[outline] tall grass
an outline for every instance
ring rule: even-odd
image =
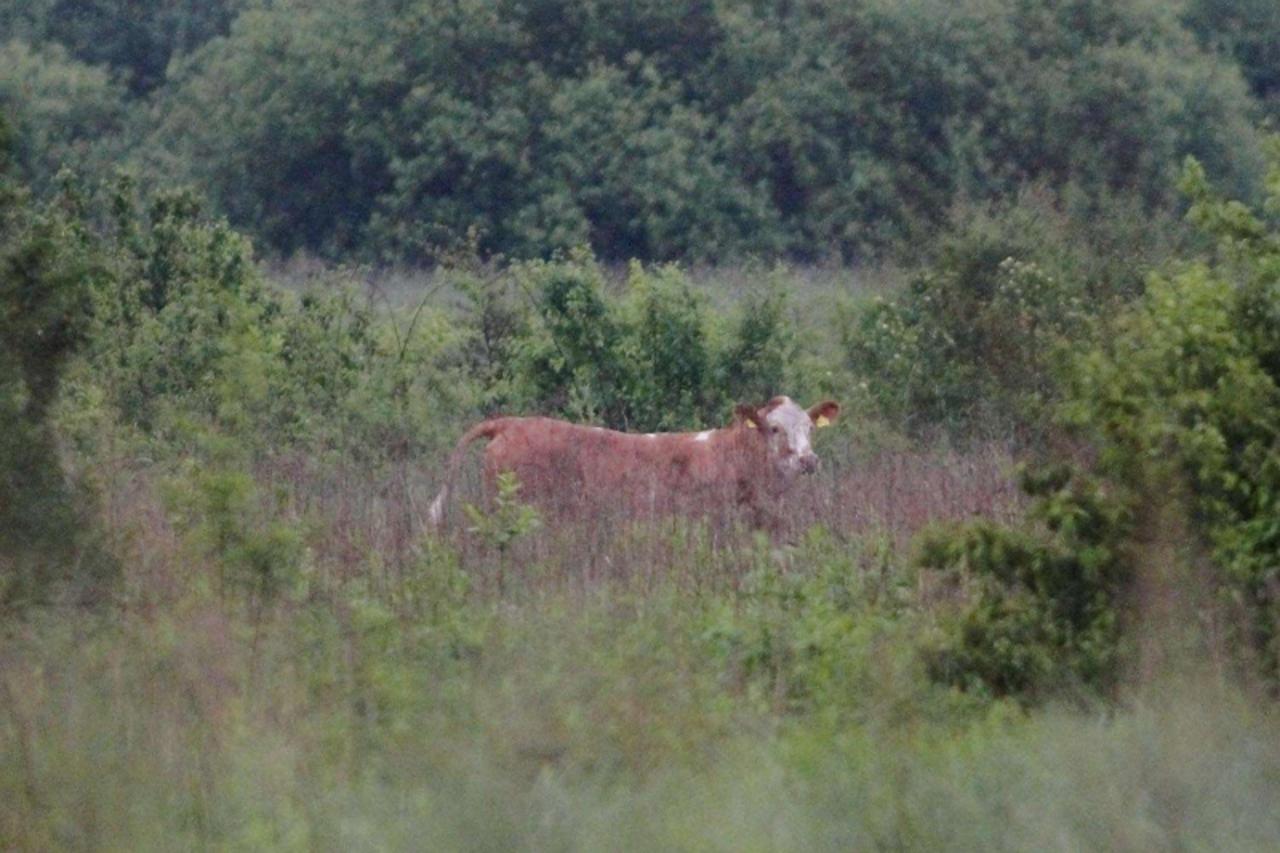
[[[549,529],[520,541],[504,585],[494,583],[498,556],[475,541],[425,536],[416,497],[431,486],[431,466],[369,473],[279,459],[256,470],[263,514],[306,532],[299,575],[276,595],[223,584],[229,557],[210,550],[146,467],[119,471],[106,509],[125,531],[115,543],[127,575],[119,605],[98,613],[40,610],[4,622],[0,654],[0,846],[18,849],[1026,849],[1269,849],[1280,840],[1280,724],[1273,707],[1211,677],[1138,690],[1116,706],[1027,713],[1010,704],[984,702],[929,683],[919,653],[946,614],[905,560],[901,541],[930,518],[1002,511],[1012,498],[996,485],[1009,460],[1005,450],[837,459],[796,505],[806,528],[790,545],[673,522],[614,530]]]
[[[826,691],[819,703],[788,703],[719,652],[708,633],[707,610],[750,606],[725,594],[693,596],[669,588],[642,593],[611,581],[590,594],[568,591],[460,606],[448,619],[407,619],[374,597],[292,604],[253,624],[218,600],[194,595],[161,610],[133,612],[89,623],[53,615],[8,627],[4,640],[0,767],[0,839],[15,849],[690,849],[757,850],[852,849],[1272,849],[1280,835],[1280,725],[1273,708],[1216,682],[1199,681],[1143,691],[1111,711],[1056,710],[1030,717],[1006,705],[978,709],[921,685],[902,649],[910,632],[882,626],[861,634],[840,649],[852,662],[842,697]]]

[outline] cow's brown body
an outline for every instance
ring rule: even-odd
[[[473,427],[462,437],[450,460],[445,486],[431,507],[431,522],[441,523],[450,484],[470,443],[478,439],[489,439],[484,455],[484,470],[490,489],[500,472],[513,472],[521,485],[521,498],[558,517],[619,513],[634,517],[673,513],[694,515],[740,513],[751,525],[775,529],[778,525],[777,502],[799,470],[812,471],[818,461],[808,449],[806,428],[801,456],[794,450],[778,451],[780,429],[765,420],[781,403],[759,410],[743,407],[734,426],[697,432],[633,434],[540,417],[508,417],[489,419]],[[791,417],[809,419],[807,414],[785,398],[778,398],[797,413]],[[827,404],[832,417],[839,406]]]

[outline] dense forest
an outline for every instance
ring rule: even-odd
[[[1176,203],[1173,177],[1188,153],[1236,195],[1257,186],[1261,164],[1256,126],[1280,110],[1280,11],[1265,0],[1192,0],[1188,3],[997,0],[773,3],[696,0],[620,3],[567,0],[508,2],[165,0],[145,15],[124,0],[31,0],[0,11],[0,33],[7,33],[0,97],[18,130],[20,168],[36,186],[48,186],[63,162],[103,174],[122,164],[157,184],[190,183],[270,253],[413,262],[434,261],[470,240],[486,252],[528,259],[587,244],[600,258],[722,262],[743,257],[860,261],[927,236],[957,200],[990,201],[1034,183],[1063,196],[1081,215],[1117,196],[1154,211]]]
[[[1280,5],[1270,0],[341,0],[0,0],[0,847],[171,849],[1274,849],[1280,843],[1280,213]],[[426,523],[451,448],[470,424],[493,413],[549,415],[630,432],[727,427],[738,403],[839,400],[840,418],[813,438],[823,466],[781,501],[782,529],[754,530],[747,518],[551,518],[509,477],[487,491],[470,463],[444,529]]]

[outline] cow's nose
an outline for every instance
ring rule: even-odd
[[[811,474],[817,471],[819,463],[819,458],[815,455],[808,455],[801,458],[801,468],[804,473]]]

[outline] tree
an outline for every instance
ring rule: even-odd
[[[1255,97],[1262,101],[1273,119],[1280,119],[1280,6],[1268,0],[1192,0],[1186,4],[1183,20],[1204,46],[1224,51],[1236,60]]]
[[[12,178],[8,149],[12,133],[0,117],[0,606],[44,600],[69,592],[81,597],[98,591],[111,566],[101,555],[89,555],[74,492],[64,476],[50,419],[66,362],[85,340],[94,278],[103,274],[102,261],[69,196],[62,204],[40,204]]]
[[[43,194],[52,191],[57,171],[65,165],[100,174],[111,160],[119,156],[121,145],[118,136],[126,119],[122,88],[113,83],[106,71],[78,62],[57,44],[33,48],[17,40],[0,45],[0,112],[9,117],[12,135],[10,155],[16,178]]]
[[[1081,199],[1085,218],[1113,198],[1136,200],[1144,213],[1170,209],[1175,165],[1189,153],[1239,193],[1256,186],[1261,162],[1250,94],[1232,61],[1200,46],[1166,5],[1144,0],[1026,3],[1019,0],[825,0],[816,3],[678,2],[367,0],[282,0],[241,13],[228,33],[175,64],[157,99],[157,124],[140,151],[168,175],[197,181],[233,221],[281,252],[307,251],[428,262],[473,243],[484,253],[533,258],[583,243],[607,259],[714,261],[743,254],[853,260],[907,244],[938,225],[957,199],[990,201],[1037,183]]]
[[[378,29],[366,19],[376,11],[371,8],[349,8],[348,4],[283,2],[239,16],[228,39],[215,41],[174,67],[170,84],[160,96],[155,123],[141,145],[141,160],[160,174],[195,181],[233,222],[285,254],[301,249],[336,252],[358,246],[372,206],[388,182],[381,162],[355,143],[360,121],[378,111],[380,104],[366,104],[369,113],[359,113],[362,77],[379,71]]]
[[[135,96],[151,91],[162,83],[171,60],[193,50],[216,36],[225,35],[233,18],[247,4],[246,0],[153,0],[142,5],[135,0],[30,0],[0,13],[0,31],[12,33],[32,43],[53,43],[65,48],[78,62],[110,68]]]

